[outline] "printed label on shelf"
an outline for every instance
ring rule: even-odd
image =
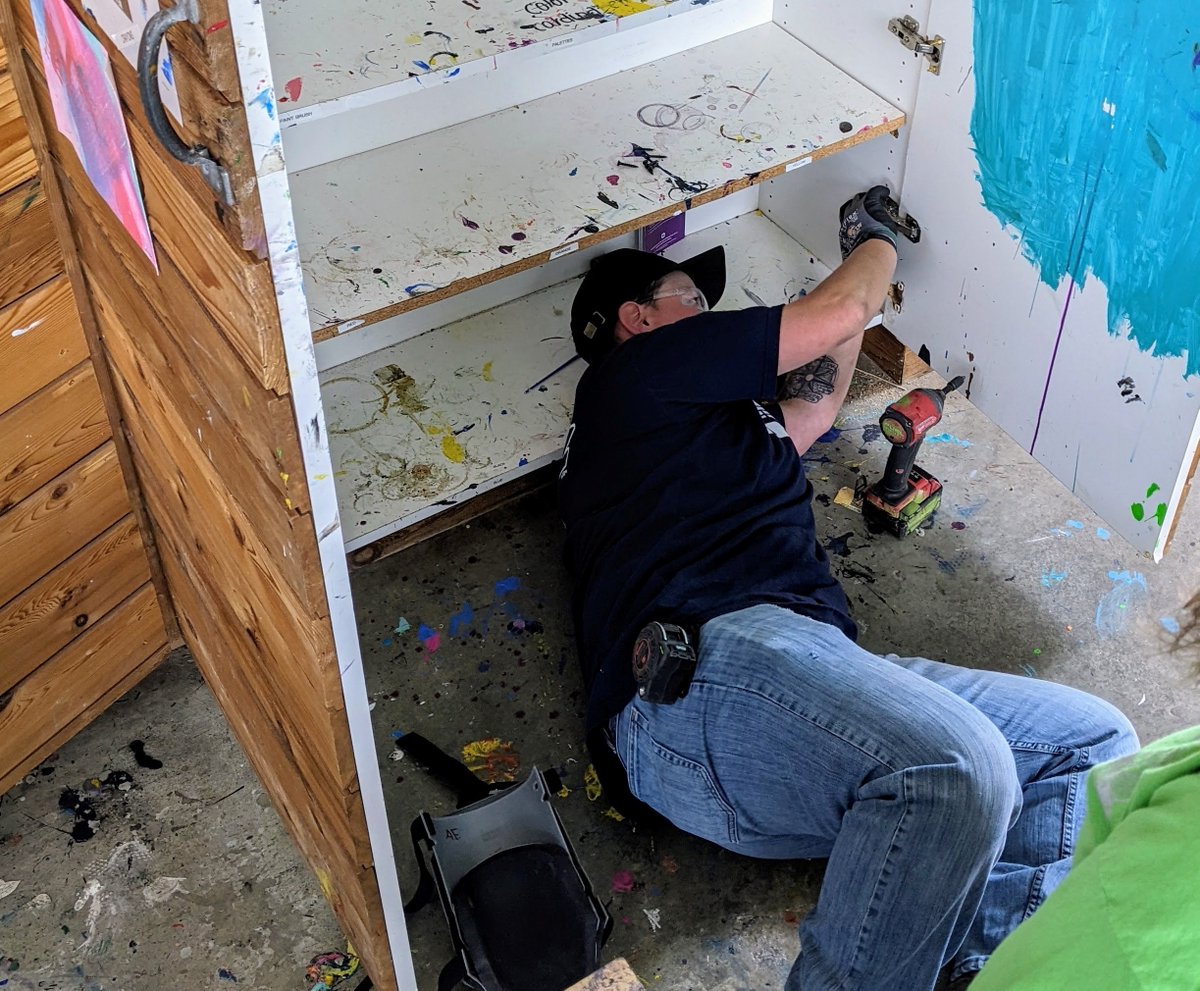
[[[809,156],[790,163],[785,167],[785,172],[790,172],[805,166],[812,162],[812,157]]]
[[[553,250],[549,254],[549,260],[553,260],[578,250],[579,244],[575,242]]]

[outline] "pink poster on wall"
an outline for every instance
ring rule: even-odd
[[[90,180],[158,271],[157,262],[125,125],[108,57],[101,43],[81,23],[64,0],[30,0],[58,131],[71,141]]]

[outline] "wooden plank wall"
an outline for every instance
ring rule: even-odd
[[[183,636],[264,786],[379,989],[394,991],[396,986],[354,761],[293,409],[271,274],[259,256],[261,216],[254,185],[235,173],[239,204],[233,211],[219,208],[196,174],[162,153],[137,102],[135,73],[117,52],[111,56],[157,254],[158,274],[92,187],[69,141],[57,134],[28,0],[0,0],[7,40],[24,57],[11,59],[18,94],[40,121],[32,130],[38,157],[54,174],[48,190],[85,293],[84,321],[104,353]],[[251,162],[224,0],[204,0],[204,29],[175,28],[171,36],[188,135],[212,148],[219,161]]]
[[[6,790],[149,672],[165,654],[170,639],[148,558],[121,465],[95,365],[91,359],[52,222],[51,209],[20,108],[6,49],[0,44],[0,366],[7,371],[0,382],[0,793]]]

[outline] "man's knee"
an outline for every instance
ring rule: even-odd
[[[964,705],[941,714],[935,724],[931,726],[925,744],[924,767],[931,790],[930,797],[933,802],[944,807],[947,814],[959,822],[964,830],[977,830],[981,840],[1001,835],[1009,829],[1021,809],[1022,797],[1021,785],[1012,752],[1005,738],[990,720],[971,707]]]
[[[1089,767],[1133,753],[1140,747],[1136,731],[1126,716],[1116,706],[1093,695],[1083,695],[1087,702],[1078,706],[1080,746],[1086,751],[1086,763]]]

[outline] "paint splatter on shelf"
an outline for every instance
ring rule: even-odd
[[[284,88],[286,96],[280,99],[280,102],[290,102],[294,103],[299,100],[303,86],[303,81],[302,77],[296,77],[289,80],[284,84]]]
[[[1058,585],[1065,581],[1067,577],[1067,572],[1062,572],[1050,571],[1042,574],[1040,581],[1042,586],[1048,588]]]

